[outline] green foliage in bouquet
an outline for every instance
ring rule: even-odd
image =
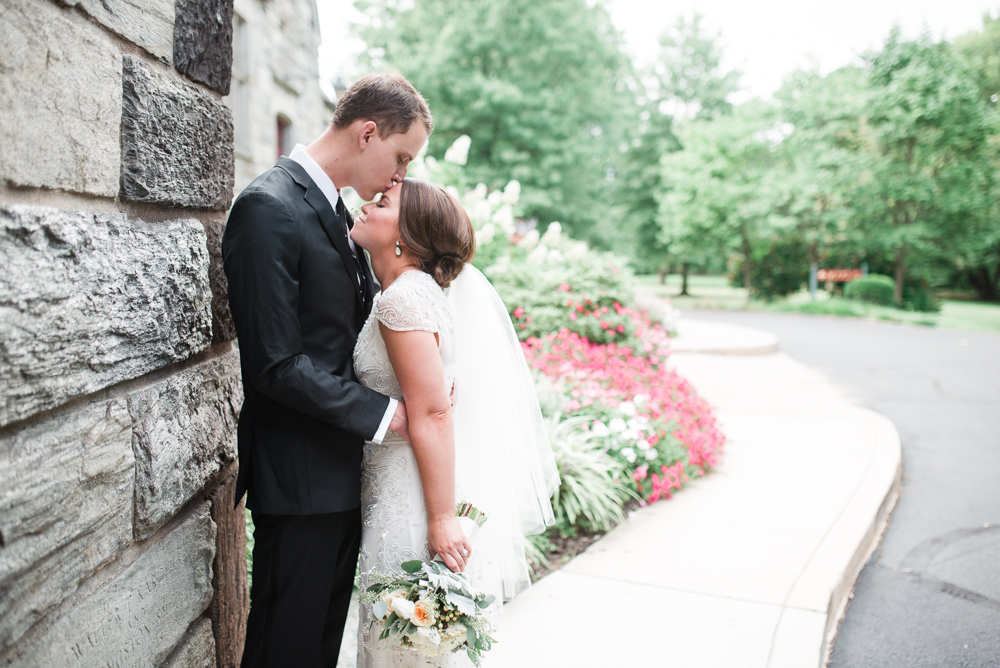
[[[492,648],[494,628],[482,613],[494,603],[494,597],[475,589],[464,574],[452,572],[443,562],[414,560],[401,563],[402,574],[373,573],[369,578],[371,583],[360,596],[361,602],[369,607],[373,615],[382,625],[379,642],[392,638],[402,647],[430,657],[465,650],[470,660],[479,667],[483,653]]]

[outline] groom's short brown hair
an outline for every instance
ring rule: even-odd
[[[384,139],[393,134],[407,132],[414,121],[419,120],[423,122],[429,135],[433,129],[433,121],[428,105],[420,93],[398,72],[368,74],[354,82],[339,99],[334,113],[333,124],[338,129],[346,128],[357,120],[370,120],[376,123],[380,137]]]

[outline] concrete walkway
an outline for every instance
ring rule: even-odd
[[[855,405],[820,374],[774,350],[776,339],[764,331],[715,323],[682,321],[673,363],[715,407],[729,439],[721,465],[708,477],[696,481],[669,500],[644,508],[581,555],[505,607],[500,644],[493,649],[490,665],[503,668],[651,665],[684,668],[809,668],[825,665],[831,640],[857,574],[876,543],[898,494],[901,468],[899,439],[893,424],[881,415]],[[710,350],[713,354],[679,351]]]

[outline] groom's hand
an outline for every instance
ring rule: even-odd
[[[388,428],[395,432],[409,443],[410,439],[408,432],[408,423],[405,405],[401,400],[397,404],[395,412],[391,420]]]

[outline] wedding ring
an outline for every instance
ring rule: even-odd
[[[464,548],[463,548],[460,553],[460,557],[461,555],[463,558],[468,556],[468,551]]]

